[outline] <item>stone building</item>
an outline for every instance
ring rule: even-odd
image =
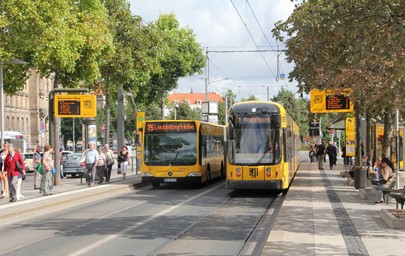
[[[38,144],[43,145],[47,143],[49,135],[48,130],[48,95],[53,86],[54,81],[52,76],[48,78],[42,78],[38,76],[35,68],[30,68],[31,75],[24,85],[24,89],[11,96],[4,93],[4,131],[17,131],[22,133],[27,143],[28,148],[31,148]]]

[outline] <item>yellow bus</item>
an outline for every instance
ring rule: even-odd
[[[144,122],[141,129],[142,135],[142,163],[141,168],[142,178],[142,182],[150,182],[154,188],[158,188],[161,183],[206,183],[215,178],[225,178],[224,150],[226,137],[225,135],[226,127],[214,124],[190,120],[155,120]]]
[[[297,151],[301,145],[299,130],[298,126],[289,116],[283,106],[275,102],[257,101],[249,101],[237,103],[232,105],[229,112],[228,151],[226,165],[227,178],[226,183],[227,188],[232,189],[268,189],[280,192],[288,188],[300,164],[300,159]]]

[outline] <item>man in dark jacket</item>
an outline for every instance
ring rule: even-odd
[[[330,168],[332,171],[334,165],[336,164],[337,156],[337,150],[335,146],[334,147],[333,142],[330,142],[326,149],[326,153],[327,153],[329,157],[329,162]]]
[[[319,144],[317,148],[318,164],[319,171],[320,170],[324,170],[323,166],[326,150],[325,146],[326,142],[327,141],[323,140],[322,143]]]

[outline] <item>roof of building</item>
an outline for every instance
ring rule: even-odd
[[[200,104],[196,102],[205,102],[205,93],[173,93],[168,96],[168,102],[172,102],[176,100],[180,103],[187,100],[192,104]],[[221,95],[216,93],[211,92],[209,93],[208,94],[208,101],[213,102],[221,102],[224,100],[223,99]]]

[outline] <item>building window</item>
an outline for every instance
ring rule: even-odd
[[[201,105],[202,101],[201,103],[201,100],[197,100],[196,103],[196,104]]]

